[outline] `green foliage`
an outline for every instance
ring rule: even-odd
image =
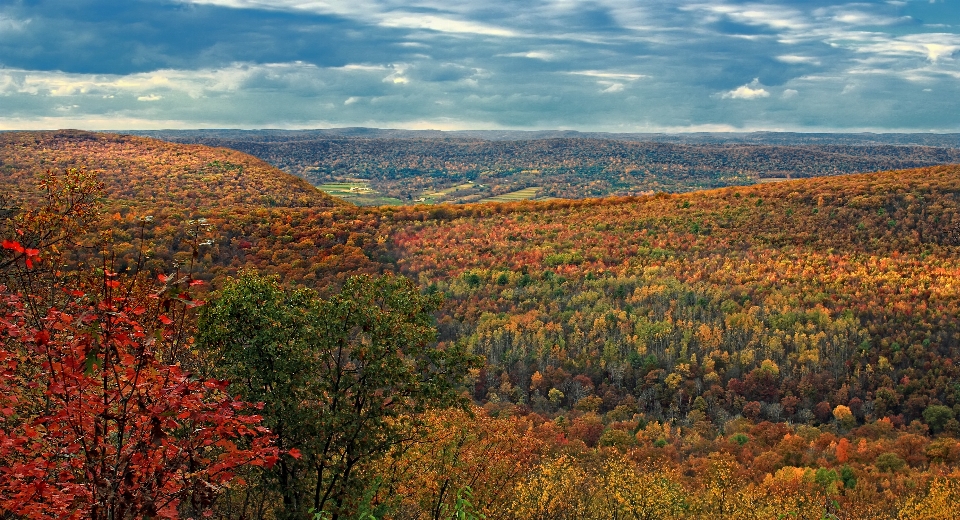
[[[435,348],[432,312],[440,303],[440,294],[422,295],[408,279],[393,276],[349,278],[340,293],[323,300],[310,290],[285,291],[277,280],[246,273],[227,284],[217,299],[200,317],[198,345],[213,355],[216,374],[233,382],[233,389],[250,400],[264,402],[264,419],[278,433],[278,442],[283,450],[299,450],[282,458],[271,478],[261,484],[275,487],[283,494],[286,515],[304,514],[310,505],[317,511],[331,511],[334,517],[355,509],[366,487],[363,468],[417,431],[417,415],[428,409],[466,405],[458,391],[463,375],[477,360],[458,347]]]
[[[444,517],[450,520],[483,520],[487,517],[477,511],[473,503],[473,493],[470,486],[465,486],[457,491],[457,495],[452,512],[445,504],[443,508]]]
[[[846,489],[853,489],[856,487],[857,481],[855,474],[853,470],[850,466],[845,465],[841,468],[839,476],[843,484]]]
[[[895,472],[901,470],[906,466],[906,462],[898,455],[892,452],[887,452],[879,455],[876,459],[874,464],[880,471],[887,472]]]
[[[954,419],[954,412],[952,408],[941,405],[931,405],[924,410],[922,415],[925,421],[934,432],[941,432],[949,420]]]
[[[839,478],[835,470],[824,468],[818,468],[815,473],[814,481],[823,488],[830,490],[832,486]]]

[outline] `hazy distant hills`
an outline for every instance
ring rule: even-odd
[[[191,142],[201,139],[221,139],[247,141],[281,142],[336,137],[379,139],[389,138],[400,139],[453,138],[492,140],[531,140],[564,138],[605,139],[635,142],[653,142],[683,144],[745,144],[790,146],[809,145],[843,145],[854,146],[877,145],[922,146],[960,148],[960,133],[945,134],[925,133],[796,133],[792,132],[702,133],[669,134],[665,133],[626,133],[582,132],[570,130],[520,131],[502,130],[476,130],[454,131],[382,129],[358,127],[302,130],[285,130],[275,129],[253,130],[219,129],[189,130],[130,131],[121,132],[183,142]]]
[[[960,162],[960,134],[793,134],[789,133],[705,134],[611,134],[564,131],[519,132],[511,131],[473,131],[451,132],[349,128],[317,130],[202,130],[139,132],[165,140],[230,148],[256,156],[285,171],[300,176],[329,193],[362,205],[496,201],[636,195],[653,192],[678,192],[750,184],[773,180],[913,168]]]

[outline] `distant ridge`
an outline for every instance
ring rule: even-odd
[[[292,207],[330,207],[347,204],[318,190],[302,179],[284,172],[257,158],[232,149],[175,143],[146,137],[69,130],[16,132],[0,132],[0,190],[31,191],[38,175],[49,169],[83,168],[97,172],[104,185],[104,194],[109,200],[141,204],[147,201],[160,206],[215,207],[227,205],[256,205]]]
[[[299,130],[266,129],[256,130],[222,129],[117,131],[117,133],[146,136],[175,141],[195,141],[199,139],[245,139],[253,136],[280,141],[310,140],[320,138],[415,139],[436,138],[463,139],[478,139],[494,141],[532,140],[562,138],[601,139],[636,142],[653,142],[683,144],[746,144],[792,146],[797,145],[892,145],[960,148],[960,133],[808,133],[786,132],[713,133],[709,132],[687,133],[626,133],[582,132],[571,130],[518,131],[510,130],[472,130],[454,131],[386,129],[358,127]]]

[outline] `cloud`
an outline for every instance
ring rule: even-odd
[[[578,75],[601,78],[606,78],[633,81],[644,78],[649,76],[641,74],[625,73],[608,71],[586,70],[579,71],[572,71],[568,74],[574,75]]]
[[[9,2],[0,7],[0,126],[70,124],[89,119],[91,125],[145,125],[154,120],[182,126],[255,127],[363,126],[491,128],[566,128],[620,131],[697,128],[750,129],[860,129],[907,128],[960,130],[955,117],[960,91],[960,17],[947,4],[722,0],[700,0],[696,3],[619,0],[504,0],[492,3],[434,0],[47,0],[40,2]],[[788,102],[734,103],[767,97]],[[922,88],[931,88],[937,96],[916,95]],[[938,29],[923,24],[923,20],[943,23]]]
[[[485,24],[432,15],[424,15],[410,14],[382,19],[379,24],[388,27],[395,27],[419,29],[423,29],[448,33],[460,33],[502,37],[513,37],[517,35],[514,31]]]
[[[190,0],[186,3],[213,5],[241,9],[303,11],[320,14],[330,14],[357,19],[387,27],[391,27],[428,30],[449,33],[457,33],[504,37],[512,37],[517,34],[511,30],[476,21],[459,19],[455,16],[422,13],[420,9],[435,9],[443,4],[432,4],[428,2],[417,2],[405,5],[391,5],[387,2],[380,2],[368,0],[346,1],[331,0],[319,1],[276,0],[272,1],[250,0]]]
[[[721,4],[714,5],[708,4],[696,4],[680,9],[705,12],[715,15],[720,15],[747,25],[768,27],[777,30],[789,29],[794,30],[806,30],[810,25],[803,13],[800,11],[782,6],[778,6],[759,4],[749,4],[744,6]]]
[[[758,77],[751,82],[724,93],[720,96],[725,99],[740,99],[749,100],[768,97],[771,95],[760,85]]]
[[[600,91],[603,93],[613,93],[622,92],[625,88],[624,84],[615,82],[605,81],[597,81],[602,86],[607,86]]]
[[[0,83],[3,95],[25,94],[33,96],[57,97],[94,96],[123,96],[134,97],[140,101],[157,101],[164,98],[160,93],[174,93],[196,99],[239,91],[252,82],[256,84],[258,78],[277,76],[290,80],[305,73],[315,77],[320,69],[312,65],[299,63],[257,65],[235,64],[218,69],[186,70],[167,69],[146,73],[137,73],[125,75],[64,73],[57,71],[36,71],[0,69]],[[278,85],[284,88],[289,85]]]
[[[855,47],[856,51],[886,56],[913,57],[923,57],[930,62],[936,63],[943,58],[949,58],[960,49],[960,35],[949,33],[925,33],[927,34],[908,35],[895,38],[878,38],[870,42],[863,43]]]
[[[808,56],[792,55],[780,55],[775,57],[779,61],[790,64],[803,64],[820,65],[821,63],[819,59],[815,57]]]
[[[541,60],[545,61],[549,61],[555,59],[555,55],[552,53],[544,51],[528,51],[526,52],[518,52],[502,54],[498,56],[525,58]]]
[[[0,38],[11,35],[11,33],[16,33],[24,31],[31,20],[20,20],[0,14]]]

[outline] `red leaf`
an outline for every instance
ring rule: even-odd
[[[297,448],[292,448],[288,450],[288,454],[292,457],[299,460],[300,459],[302,455],[300,451],[301,450],[295,449]]]
[[[166,283],[169,277],[168,276],[161,273],[162,274],[158,274],[158,280],[163,283]]]
[[[7,240],[3,240],[2,247],[6,249],[10,249],[20,253],[24,252],[24,248],[19,242]]]
[[[194,286],[203,285],[205,282],[202,280],[191,280],[189,284],[189,286]]]
[[[173,322],[174,321],[167,316],[162,314],[157,318],[165,325],[169,325],[173,323]]]

